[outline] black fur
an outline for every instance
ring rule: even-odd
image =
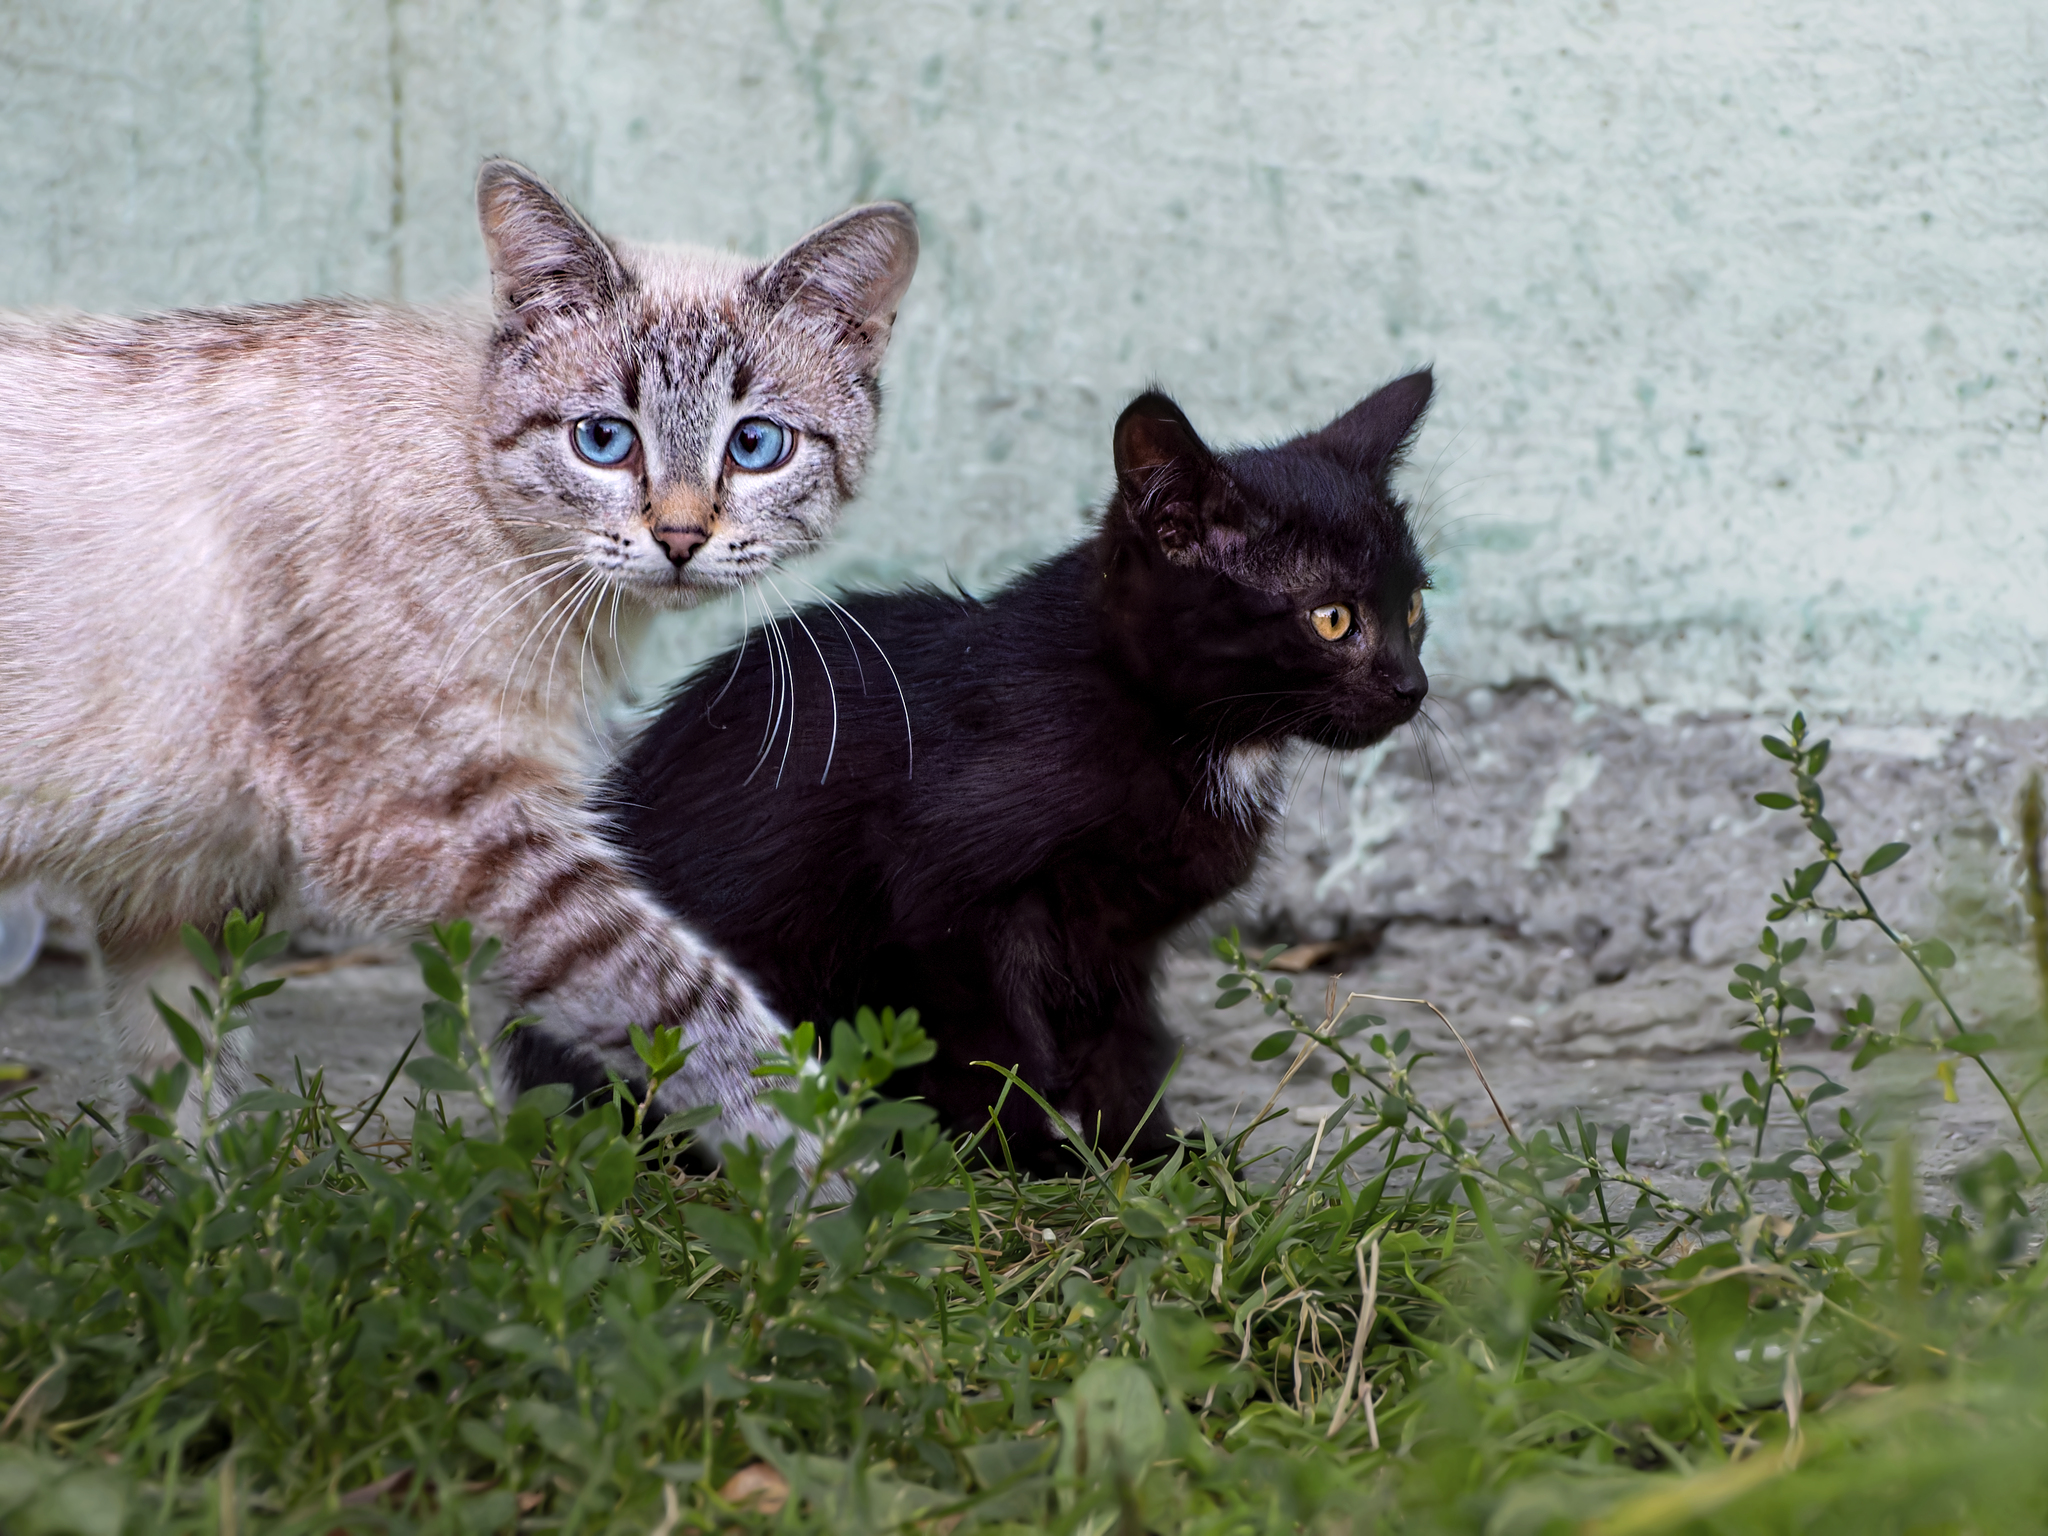
[[[983,1125],[1003,1082],[979,1060],[1011,1066],[1112,1154],[1130,1140],[1137,1157],[1163,1152],[1171,1132],[1164,1113],[1143,1119],[1173,1054],[1153,1001],[1154,968],[1165,937],[1250,875],[1274,807],[1259,796],[1233,803],[1217,774],[1233,750],[1302,738],[1340,749],[1376,742],[1413,716],[1427,688],[1407,614],[1426,572],[1387,478],[1429,401],[1426,371],[1392,383],[1321,431],[1276,447],[1213,455],[1164,395],[1142,395],[1117,422],[1117,483],[1097,534],[983,601],[933,590],[846,598],[843,612],[812,606],[696,672],[618,766],[606,792],[614,829],[652,891],[750,973],[785,1017],[828,1024],[862,1006],[916,1007],[939,1052],[902,1090],[928,1099],[955,1130]],[[1014,1091],[1001,1118],[1011,1153],[1027,1167],[1059,1166],[1063,1153],[1044,1116]],[[1310,609],[1341,602],[1359,615],[1349,636],[1332,643],[1311,627]]]

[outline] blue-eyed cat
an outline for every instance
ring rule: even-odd
[[[528,170],[492,160],[476,186],[493,297],[434,309],[336,300],[125,317],[0,315],[0,885],[29,880],[69,889],[91,914],[108,978],[116,1081],[176,1060],[148,993],[179,999],[195,976],[177,938],[183,922],[211,930],[233,905],[388,932],[464,915],[507,941],[499,980],[542,1020],[523,1034],[584,1065],[628,1062],[627,1025],[680,1025],[697,1047],[673,1094],[723,1107],[728,1135],[774,1128],[749,1071],[781,1024],[748,982],[637,888],[584,807],[591,750],[586,687],[613,679],[630,631],[647,612],[727,591],[823,539],[860,480],[877,425],[877,371],[917,256],[916,224],[902,204],[876,203],[835,218],[772,261],[607,240]],[[223,1044],[222,1097],[238,1089],[238,1032]]]

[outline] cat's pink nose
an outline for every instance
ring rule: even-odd
[[[653,536],[662,545],[673,565],[679,568],[686,564],[693,555],[708,539],[708,534],[700,529],[684,527],[672,529],[653,529]]]

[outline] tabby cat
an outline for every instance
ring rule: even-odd
[[[607,785],[614,834],[653,891],[739,963],[787,1016],[829,1023],[863,1004],[918,1008],[938,1055],[900,1088],[930,1100],[956,1132],[983,1124],[1003,1081],[979,1061],[1013,1068],[1083,1134],[1141,1157],[1164,1151],[1172,1122],[1151,1109],[1174,1050],[1152,996],[1162,945],[1175,930],[1246,879],[1279,811],[1284,745],[1299,739],[1342,751],[1377,742],[1416,714],[1429,686],[1421,664],[1426,571],[1389,478],[1431,397],[1428,371],[1389,384],[1322,429],[1275,447],[1212,453],[1169,398],[1149,392],[1125,409],[1113,432],[1116,489],[1094,535],[982,602],[936,590],[864,596],[801,611],[752,635],[690,679],[624,759]],[[1055,1128],[1023,1093],[1010,1093],[1000,1118],[1008,1151],[1023,1167],[1058,1168],[1068,1155]]]
[[[513,1004],[541,1014],[512,1057],[513,1087],[625,1058],[627,1025],[681,1025],[698,1048],[673,1088],[678,1101],[721,1105],[728,1135],[774,1128],[749,1072],[779,1020],[751,985],[637,887],[586,811],[592,688],[610,683],[643,616],[729,590],[824,539],[861,477],[878,419],[877,371],[917,256],[910,210],[885,202],[848,211],[771,261],[608,240],[521,166],[484,164],[476,191],[493,297],[435,308],[330,300],[141,316],[0,315],[0,885],[32,879],[69,890],[93,916],[122,1073],[148,1074],[176,1059],[148,994],[180,999],[196,977],[178,942],[181,923],[213,930],[231,905],[391,932],[464,915],[507,941],[500,979]],[[241,1087],[237,1031],[223,1046],[222,1097]]]

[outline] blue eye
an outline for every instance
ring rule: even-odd
[[[735,428],[729,440],[727,452],[733,464],[740,469],[752,472],[764,471],[777,467],[788,455],[794,441],[794,433],[774,421],[759,416],[742,420]]]
[[[637,440],[635,431],[629,423],[618,418],[592,417],[576,421],[572,431],[572,442],[577,454],[587,462],[600,467],[612,467],[621,464],[631,455]]]

